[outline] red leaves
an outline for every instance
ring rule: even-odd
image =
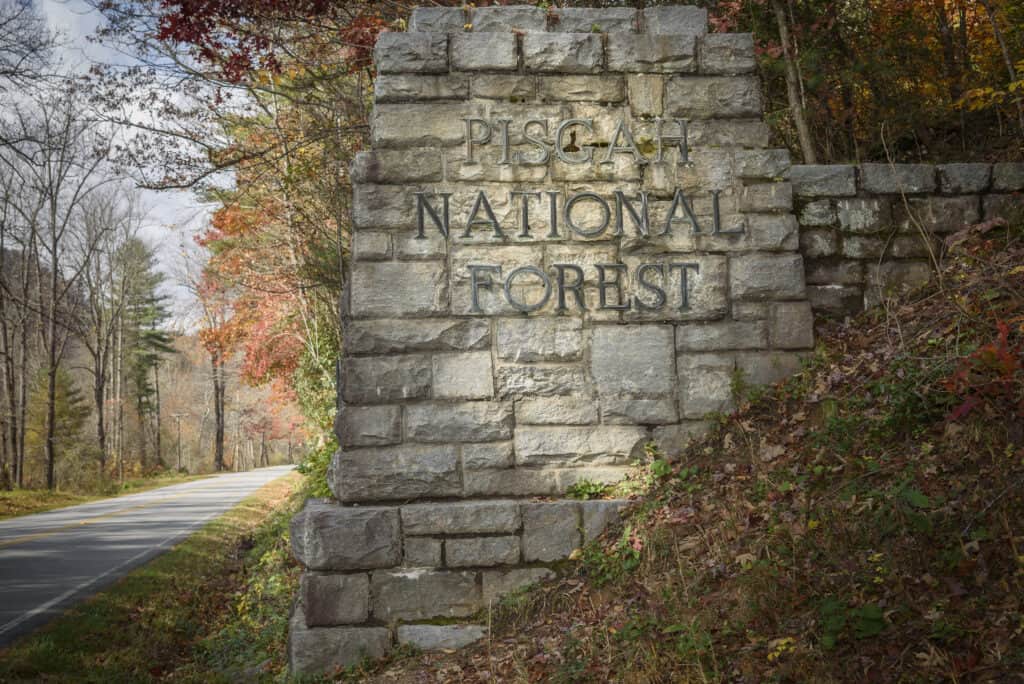
[[[1015,407],[1016,415],[1024,417],[1024,379],[1021,372],[1022,368],[1021,359],[1024,348],[1020,343],[1011,345],[1009,338],[1010,327],[1003,320],[996,323],[998,333],[995,341],[981,347],[960,361],[958,367],[946,382],[946,388],[964,400],[949,415],[948,420],[958,420],[983,405],[988,404],[998,407],[1009,405]]]

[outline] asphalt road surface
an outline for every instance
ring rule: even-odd
[[[240,473],[231,473],[106,500],[0,521],[0,647],[31,631],[165,551],[204,523],[221,514],[265,484],[288,473],[294,466],[281,466]]]

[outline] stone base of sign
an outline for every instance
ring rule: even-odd
[[[497,499],[384,506],[341,506],[313,500],[292,521],[291,534],[293,553],[306,567],[290,628],[290,658],[293,674],[317,674],[387,653],[397,642],[425,650],[460,647],[483,637],[486,630],[473,619],[482,617],[493,603],[509,592],[554,576],[553,567],[617,520],[624,501],[537,501]],[[465,619],[466,624],[449,624],[452,618]]]

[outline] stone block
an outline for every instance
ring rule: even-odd
[[[380,262],[358,262],[352,265],[350,304],[352,317],[387,317],[420,316],[445,313],[448,307],[448,279],[444,261],[425,261],[416,263]]]
[[[500,565],[514,565],[518,563],[520,558],[520,540],[518,536],[505,536],[499,537],[454,538],[445,541],[445,562],[448,567],[486,567]]]
[[[732,306],[732,316],[735,321],[751,321],[766,320],[769,315],[769,304],[764,302],[734,302]]]
[[[730,257],[730,286],[733,297],[740,300],[799,299],[804,296],[804,274],[802,257],[798,254],[750,254]]]
[[[515,411],[516,425],[585,425],[597,423],[598,419],[597,403],[592,398],[578,397],[538,397],[522,399],[516,402]]]
[[[891,203],[887,199],[873,198],[849,198],[836,201],[837,215],[841,229],[845,232],[861,234],[872,234],[892,229],[893,224]]]
[[[513,446],[511,441],[495,442],[462,445],[462,459],[463,467],[468,470],[473,469],[511,468],[513,464]]]
[[[392,257],[391,235],[387,232],[367,231],[356,231],[352,237],[353,253],[354,260],[359,261],[386,260]]]
[[[983,196],[983,215],[986,220],[997,217],[1008,219],[1019,217],[1024,209],[1024,200],[1020,195],[1008,194],[992,194]]]
[[[291,521],[291,544],[294,555],[306,568],[314,570],[359,570],[393,566],[401,561],[401,548],[398,508],[374,507],[349,508],[323,503],[309,503]]]
[[[435,534],[454,535],[477,534],[509,534],[517,532],[521,526],[519,503],[512,500],[490,500],[441,503],[412,504],[401,507],[402,526],[405,533],[411,535],[428,535]]]
[[[524,528],[522,541],[523,557],[526,562],[550,562],[565,559],[581,544],[579,508],[577,502],[554,502],[552,503],[527,503],[522,506],[522,511]]]
[[[643,14],[644,28],[649,33],[660,34],[701,36],[707,32],[707,11],[702,8],[687,5],[677,6],[661,6],[645,7]]]
[[[401,442],[401,407],[392,405],[362,407],[358,406],[345,406],[339,415],[338,426],[338,435],[342,446],[346,447],[391,445]]]
[[[474,33],[472,34],[452,34],[451,39],[451,56],[453,69],[463,71],[514,71],[518,64],[518,59],[515,34],[509,33]]]
[[[298,677],[330,675],[340,669],[358,664],[365,658],[377,659],[386,655],[391,648],[391,635],[387,627],[333,627],[307,628],[301,610],[296,610],[290,622],[288,645],[289,669],[291,674]]]
[[[450,445],[401,445],[388,447],[341,450],[336,454],[328,475],[328,482],[337,499],[346,502],[404,500],[420,496],[441,497],[461,495],[461,486],[458,464],[458,448]]]
[[[348,624],[358,624],[366,621],[369,613],[369,577],[366,573],[350,574],[328,574],[312,572],[306,572],[301,575],[299,594],[307,627],[334,626]]]
[[[639,293],[633,298],[632,309],[624,314],[625,320],[664,320],[668,321],[709,320],[722,317],[728,311],[728,271],[727,258],[719,255],[700,256],[687,254],[672,262],[685,264],[687,282],[685,307],[682,298],[682,276],[678,268],[670,269],[667,283],[655,275],[651,282],[660,283],[667,294],[667,303],[663,309],[649,311],[639,310],[637,302],[641,297]],[[640,264],[650,261],[649,257],[628,256],[621,259],[635,273]],[[682,227],[676,227],[680,238],[692,239],[692,234]],[[650,306],[655,302],[655,297],[645,296],[642,300]]]
[[[928,282],[933,274],[932,268],[928,262],[923,260],[906,260],[898,261],[890,260],[880,264],[872,263],[867,265],[866,284],[864,290],[866,307],[874,306],[889,298],[907,293],[914,290]]]
[[[945,194],[965,194],[980,193],[988,189],[992,174],[992,165],[983,163],[954,163],[952,164],[942,164],[937,167],[940,191]]]
[[[770,142],[771,132],[767,125],[759,119],[740,119],[706,120],[692,121],[688,130],[690,144],[695,147],[724,147],[767,148]],[[789,168],[788,153],[785,164],[786,171]]]
[[[479,319],[438,319],[434,320],[382,320],[350,321],[345,330],[345,352],[352,354],[383,354],[424,351],[464,351],[489,348],[490,342],[490,327],[487,321]]]
[[[807,287],[807,295],[814,311],[818,314],[833,316],[841,316],[854,315],[864,310],[864,301],[862,289],[858,286],[828,285],[816,285]]]
[[[746,382],[756,385],[771,385],[792,376],[801,370],[806,353],[788,352],[742,352],[737,355],[737,367]]]
[[[387,184],[433,182],[442,180],[442,154],[439,148],[422,148],[405,150],[366,150],[358,152],[350,168],[353,183],[383,183]]]
[[[472,81],[471,91],[474,98],[498,99],[504,101],[517,101],[530,100],[535,96],[537,89],[537,77],[517,74],[474,74]]]
[[[881,257],[886,247],[886,239],[878,237],[870,237],[851,235],[845,235],[842,240],[841,255],[844,257],[854,259],[876,259]]]
[[[800,302],[784,302],[774,303],[771,307],[770,332],[769,336],[772,347],[779,349],[811,349],[814,344],[813,325],[814,321],[810,304],[805,301]]]
[[[582,482],[599,482],[607,484],[613,484],[622,480],[635,473],[635,469],[631,466],[590,466],[586,467],[574,467],[557,469],[553,471],[543,470],[539,472],[553,472],[556,476],[558,485],[556,491],[563,496],[572,487]]]
[[[670,73],[691,72],[696,70],[696,40],[688,36],[668,36],[648,34],[620,33],[610,33],[607,39],[607,70],[614,72],[637,72]]]
[[[607,33],[636,31],[637,25],[637,13],[635,9],[610,7],[608,8],[555,8],[553,15],[553,30],[558,32],[581,33]]]
[[[481,103],[430,103],[422,102],[411,104],[392,104],[380,103],[375,106],[371,116],[371,142],[375,148],[421,148],[435,146],[452,146],[464,143],[465,129],[464,117],[481,117],[486,114]]]
[[[992,174],[992,189],[997,192],[1012,192],[1024,190],[1024,163],[998,163],[993,165]]]
[[[496,402],[481,401],[457,403],[435,402],[413,404],[406,407],[405,434],[408,441],[429,443],[440,442],[482,442],[508,440],[512,435],[513,408],[511,402]]]
[[[981,199],[977,196],[959,196],[957,197],[939,197],[909,198],[905,207],[901,201],[897,203],[894,211],[896,224],[901,231],[919,233],[921,228],[933,233],[948,233],[956,231],[981,220]]]
[[[681,352],[696,352],[766,348],[768,344],[767,324],[764,320],[728,321],[705,323],[687,323],[676,326],[676,349]]]
[[[602,422],[606,424],[623,424],[660,425],[673,423],[678,420],[676,401],[672,398],[652,399],[639,399],[626,396],[602,396],[600,401]]]
[[[593,73],[601,70],[603,58],[603,50],[600,36],[592,33],[528,33],[523,36],[523,48],[524,64],[527,71],[565,73],[571,74],[586,73]]]
[[[359,357],[345,359],[343,363],[342,396],[345,401],[354,404],[374,404],[428,397],[431,381],[431,366],[429,357],[411,355],[407,356],[375,357]]]
[[[432,395],[434,399],[491,399],[494,394],[494,387],[491,355],[489,351],[437,355],[433,356],[433,391]]]
[[[821,199],[808,202],[803,206],[799,213],[799,222],[801,226],[813,227],[828,226],[833,226],[837,221],[837,217],[836,212],[829,199]]]
[[[876,163],[860,165],[861,186],[867,193],[886,194],[916,194],[934,192],[936,188],[936,170],[934,165],[926,164],[899,164]]]
[[[528,396],[554,396],[578,394],[584,392],[588,386],[584,370],[579,366],[554,365],[546,366],[518,365],[499,365],[496,372],[498,397],[504,399]]]
[[[418,260],[443,259],[447,254],[448,241],[438,232],[427,233],[424,238],[418,238],[411,230],[392,233],[391,239],[394,253],[396,258],[402,260],[414,259]]]
[[[670,460],[678,458],[689,443],[703,435],[710,429],[710,424],[704,421],[696,420],[690,420],[678,424],[659,427],[654,429],[653,440],[658,446],[661,452]]]
[[[674,388],[674,336],[672,327],[665,325],[635,325],[631,326],[600,326],[594,329],[591,350],[591,373],[599,393],[612,395],[623,394],[639,397],[646,397],[670,394]]]
[[[476,573],[464,571],[446,571],[415,568],[396,571],[377,571],[371,574],[371,602],[373,618],[381,621],[406,620],[422,620],[446,617],[464,617],[474,614],[481,606],[481,590],[476,581]]]
[[[756,70],[756,65],[753,36],[749,33],[714,33],[703,36],[698,44],[699,68],[700,74],[711,75],[732,75],[752,73]]]
[[[855,196],[857,192],[855,173],[855,167],[851,165],[793,165],[790,171],[790,179],[793,184],[795,195],[804,198]]]
[[[622,102],[625,98],[625,80],[619,75],[566,75],[564,76],[538,76],[539,94],[541,99],[547,101],[592,101],[605,103]]]
[[[581,358],[583,346],[582,321],[578,318],[533,318],[499,319],[497,326],[497,354],[499,359],[523,363],[542,361],[567,361]]]
[[[693,353],[680,356],[678,360],[679,388],[682,416],[689,419],[700,419],[714,412],[724,412],[730,410],[733,405],[732,383],[735,364],[732,355],[713,353]]]
[[[545,32],[547,21],[545,9],[527,5],[510,5],[508,6],[498,6],[484,7],[473,9],[471,17],[473,32],[509,32],[513,31],[528,32]]]
[[[744,186],[740,198],[740,211],[747,212],[792,212],[793,202],[792,186],[788,183],[767,183]]]
[[[406,537],[404,541],[404,559],[403,564],[408,567],[431,567],[438,568],[442,566],[442,540],[426,537]]]
[[[941,239],[936,236],[924,236],[917,234],[896,236],[892,241],[888,253],[893,259],[914,258],[928,258],[932,254],[938,254],[941,250]]]
[[[379,36],[374,49],[374,63],[379,73],[446,73],[448,69],[447,51],[449,46],[445,34],[425,33],[383,32]]]
[[[622,510],[629,502],[621,500],[595,500],[579,502],[582,514],[584,543],[591,541],[596,538],[608,527],[620,521]]]
[[[834,229],[823,229],[819,230],[800,230],[800,251],[805,258],[816,258],[832,256],[837,254],[839,250],[839,235]]]
[[[480,625],[440,625],[418,624],[416,625],[399,625],[397,629],[397,640],[400,645],[411,646],[421,651],[430,651],[459,649],[469,645],[485,637],[488,629]]]
[[[736,176],[744,180],[776,180],[786,178],[791,174],[791,163],[788,150],[780,149],[755,149],[751,150],[738,150],[734,156],[734,169]]]
[[[360,183],[353,186],[352,219],[356,229],[379,230],[390,228],[413,228],[415,200],[411,193],[417,190],[417,186],[406,186]]]
[[[523,588],[555,577],[555,573],[547,568],[517,568],[508,570],[482,571],[483,590],[483,600],[485,604],[495,601],[504,595]]]
[[[469,94],[469,78],[461,74],[428,75],[416,74],[379,74],[374,81],[374,100],[379,103],[389,103],[413,101],[425,101],[453,99],[465,99]]]
[[[759,80],[754,76],[676,76],[667,81],[665,95],[665,108],[666,116],[690,118],[745,117],[762,115],[763,106]]]
[[[560,481],[560,471],[553,469],[536,469],[515,468],[499,470],[468,470],[464,472],[465,496],[554,496],[563,494],[565,489]]]
[[[462,32],[466,23],[466,18],[464,10],[458,7],[416,7],[412,11],[409,21],[408,30],[415,32],[426,32],[443,33]]]
[[[657,74],[629,74],[626,78],[628,97],[632,114],[637,117],[650,116],[656,117],[661,115],[663,111],[664,76]]]
[[[517,426],[514,436],[516,463],[521,466],[576,465],[625,465],[642,455],[642,448],[648,437],[646,430],[640,427],[619,425],[581,427],[571,426]]]
[[[805,260],[806,279],[808,284],[819,285],[855,285],[863,283],[864,279],[863,268],[863,262],[859,260],[846,260],[825,259],[821,260]]]

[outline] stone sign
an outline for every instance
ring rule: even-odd
[[[417,9],[406,33],[384,33],[377,44],[372,146],[353,163],[353,243],[346,296],[339,441],[329,478],[337,503],[313,502],[293,522],[293,550],[307,568],[291,631],[291,663],[296,672],[316,672],[387,651],[394,639],[426,648],[456,646],[480,637],[479,627],[426,624],[439,618],[472,617],[501,593],[551,574],[546,565],[564,558],[615,518],[619,502],[536,501],[536,496],[557,497],[579,481],[612,482],[622,478],[652,440],[670,454],[704,426],[708,414],[730,409],[736,375],[758,384],[791,374],[813,342],[811,319],[785,150],[770,149],[750,34],[707,34],[705,10],[678,6],[645,9],[543,9],[523,7]]]

